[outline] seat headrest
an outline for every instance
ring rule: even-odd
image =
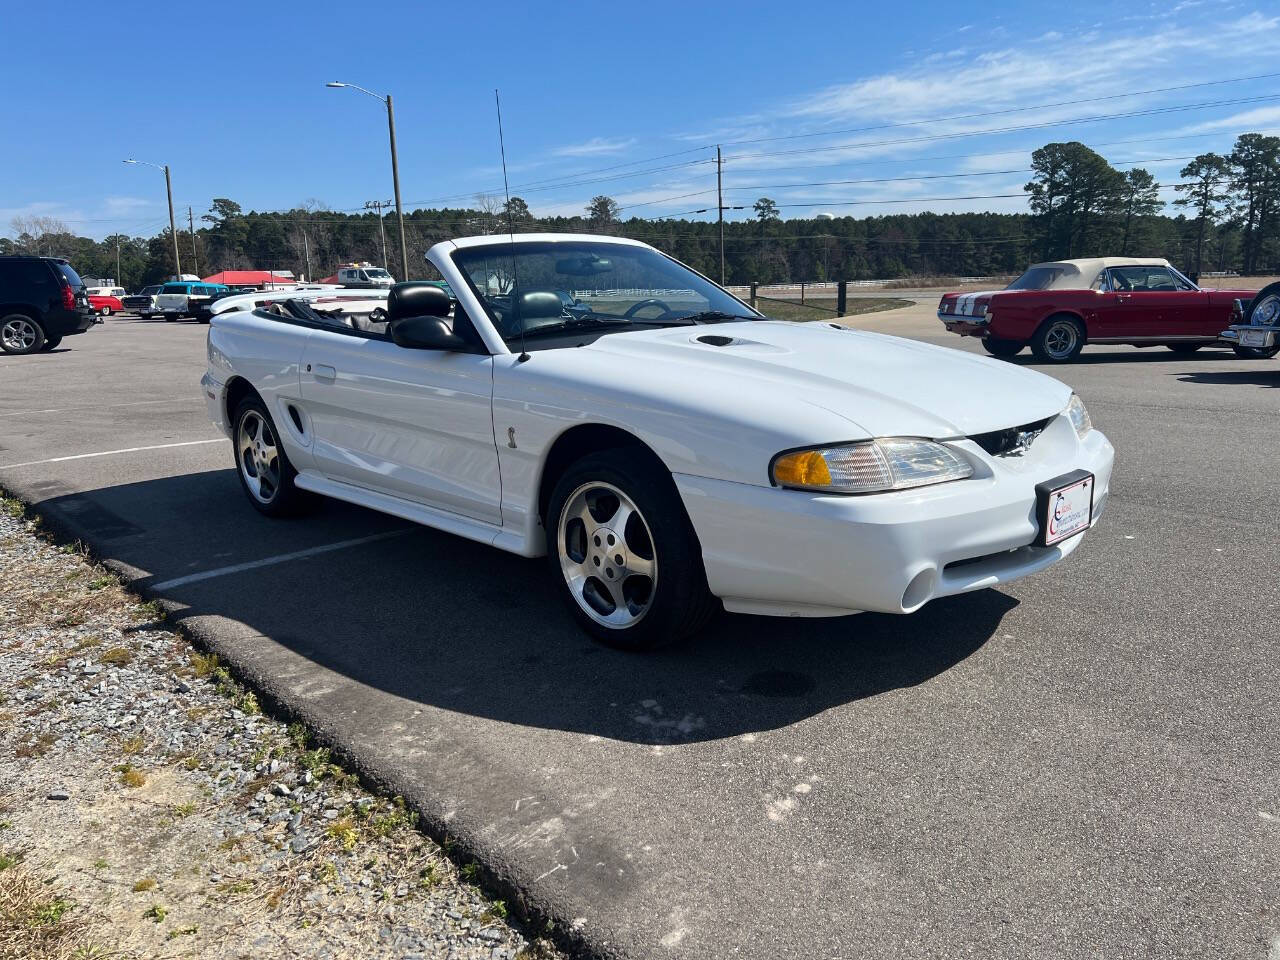
[[[563,311],[563,305],[561,299],[557,294],[547,291],[530,291],[519,296],[517,303],[516,316],[522,320],[526,320],[560,317]]]
[[[387,319],[391,322],[404,317],[419,316],[447,317],[450,310],[451,302],[447,293],[439,286],[424,282],[404,282],[393,285],[388,295],[387,306]]]

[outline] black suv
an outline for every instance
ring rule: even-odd
[[[9,354],[28,354],[55,348],[65,336],[87,332],[97,320],[88,299],[83,281],[65,259],[33,256],[0,256],[0,349]]]

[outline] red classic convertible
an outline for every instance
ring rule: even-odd
[[[1075,358],[1085,344],[1128,344],[1136,346],[1164,346],[1183,354],[1220,341],[1220,334],[1230,322],[1232,308],[1237,298],[1252,299],[1254,291],[1202,290],[1163,259],[1110,257],[1049,262],[1034,265],[1004,290],[973,293],[945,293],[941,299],[937,314],[948,330],[964,336],[980,337],[986,350],[997,357],[1013,357],[1027,344],[1040,362],[1066,362]],[[1271,356],[1274,352],[1232,345],[1239,356],[1251,358]]]

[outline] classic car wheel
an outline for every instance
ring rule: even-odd
[[[62,339],[62,335],[47,337],[40,349],[43,353],[54,349],[61,343]]]
[[[36,321],[24,314],[10,314],[0,318],[0,349],[9,354],[28,354],[36,352],[43,346],[45,339],[43,331]]]
[[[277,432],[261,400],[250,396],[240,403],[235,416],[235,452],[238,475],[243,489],[255,508],[266,516],[283,516],[296,512],[303,503],[304,495],[292,483],[296,473],[278,439]]]
[[[718,607],[707,588],[700,547],[669,473],[643,451],[614,450],[586,456],[568,469],[556,485],[549,504],[549,559],[572,613],[587,632],[608,645],[631,650],[649,650],[674,642],[701,629]]]
[[[1037,331],[1031,341],[1032,352],[1040,362],[1068,362],[1078,355],[1084,344],[1084,334],[1079,324],[1074,318],[1065,316],[1049,317]]]
[[[112,312],[112,308],[108,305],[104,305],[100,310],[101,316],[110,316]]]
[[[989,337],[983,337],[982,344],[987,352],[994,356],[1002,358],[1009,358],[1018,354],[1024,346],[1022,342]]]
[[[1270,359],[1276,356],[1280,351],[1280,345],[1269,348],[1245,347],[1233,344],[1232,349],[1236,356],[1242,359]]]
[[[1244,318],[1244,323],[1251,324],[1258,322],[1267,325],[1280,325],[1280,282],[1264,287],[1251,302]],[[1246,347],[1234,345],[1233,349],[1237,356],[1244,359],[1270,359],[1280,353],[1280,345],[1268,348]]]

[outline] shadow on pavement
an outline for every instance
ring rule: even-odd
[[[1256,369],[1223,371],[1211,371],[1197,372],[1178,375],[1179,380],[1190,383],[1224,385],[1251,385],[1280,387],[1280,359],[1277,359],[1269,369],[1262,365],[1267,361],[1259,361],[1260,366]]]
[[[1176,353],[1163,347],[1149,347],[1115,352],[1091,352],[1103,348],[1088,348],[1066,364],[1040,363],[1026,350],[1012,358],[1012,362],[1026,366],[1038,366],[1048,370],[1080,365],[1099,365],[1125,363],[1165,363],[1172,362],[1193,363],[1239,359],[1230,351],[1208,348],[1191,353]]]
[[[692,644],[647,655],[625,654],[596,645],[577,630],[554,589],[546,561],[527,559],[340,503],[326,503],[310,516],[291,521],[267,521],[246,504],[230,468],[69,494],[40,484],[41,507],[70,533],[89,542],[100,556],[151,573],[135,581],[142,590],[168,579],[385,531],[404,530],[401,536],[165,589],[160,595],[187,606],[177,619],[217,616],[248,626],[225,625],[227,657],[251,656],[264,637],[358,684],[439,708],[530,727],[575,731],[644,744],[709,740],[789,725],[834,706],[924,682],[966,658],[987,641],[1016,601],[992,590],[936,601],[911,617],[868,614],[837,619],[781,619],[726,615]]]

